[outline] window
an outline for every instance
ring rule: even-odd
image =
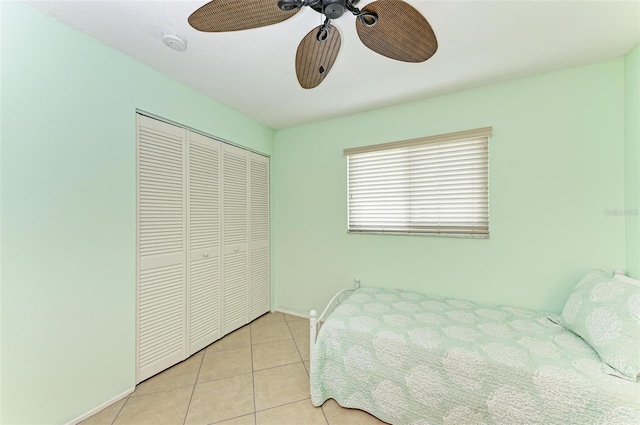
[[[489,234],[488,181],[488,139],[493,130],[489,127],[474,130],[358,148],[346,149],[348,173],[348,233],[414,234],[487,238]]]

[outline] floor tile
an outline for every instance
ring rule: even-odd
[[[229,334],[207,347],[206,352],[222,350],[247,346],[251,345],[251,334],[249,326],[245,326]]]
[[[251,324],[252,328],[264,326],[279,323],[286,323],[283,313],[275,312],[273,313],[268,313],[254,320]]]
[[[273,342],[253,345],[253,369],[258,370],[294,363],[302,361],[297,348],[292,338],[287,340],[277,341]]]
[[[310,369],[310,363],[309,361],[305,361],[303,362],[307,373],[307,375],[309,375]]]
[[[215,423],[214,425],[255,425],[255,414],[252,414],[240,417]]]
[[[302,335],[309,335],[310,331],[310,325],[308,320],[298,320],[287,322],[287,323],[293,336]]]
[[[251,328],[251,336],[252,344],[256,344],[277,341],[287,339],[291,339],[292,337],[287,324],[283,318],[283,321],[254,327]]]
[[[335,400],[329,399],[323,404],[322,408],[330,425],[386,425],[386,422],[381,421],[374,416],[357,409],[350,409],[341,407]]]
[[[216,379],[248,373],[252,372],[252,361],[251,346],[218,351],[208,351],[204,356],[198,377],[198,383],[209,381]]]
[[[294,340],[301,357],[304,360],[309,360],[310,356],[310,343],[309,345],[310,338],[308,334],[304,334],[302,335],[294,335]]]
[[[193,388],[190,386],[128,398],[124,406],[115,420],[114,425],[182,425],[186,414]]]
[[[309,379],[302,362],[254,372],[254,379],[256,410],[258,411],[309,398]]]
[[[190,407],[186,418],[185,425],[202,425],[209,424],[250,414],[254,411],[254,403],[253,384],[252,373],[215,380],[196,385],[193,394]]]
[[[81,425],[143,425],[147,424],[160,425],[237,425],[294,424],[299,425],[326,424],[328,411],[338,421],[346,415],[354,420],[375,419],[364,413],[345,409],[325,403],[325,410],[313,408],[309,400],[309,353],[308,319],[277,313],[270,313],[259,318],[251,324],[237,330],[178,364],[138,385],[134,393],[82,422]]]
[[[195,384],[199,369],[202,362],[203,353],[197,353],[182,362],[177,364],[170,368],[144,381],[138,385],[132,395],[136,396]]]
[[[83,421],[77,425],[111,425],[118,414],[127,400],[128,399],[124,398],[107,407]]]
[[[284,313],[285,320],[288,322],[296,321],[303,320],[301,321],[306,321],[308,324],[309,319],[305,317],[302,317],[288,314]]]
[[[257,412],[256,415],[256,425],[328,425],[321,408],[317,408],[312,405],[309,399]]]

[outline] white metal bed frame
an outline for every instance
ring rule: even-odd
[[[315,309],[311,310],[309,315],[310,319],[310,363],[311,361],[311,353],[315,344],[318,332],[323,322],[330,313],[336,308],[353,292],[360,287],[360,279],[356,278],[354,281],[354,285],[353,289],[343,289],[334,295],[325,308],[319,317]]]

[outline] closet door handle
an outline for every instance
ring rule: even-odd
[[[204,257],[208,257],[209,255],[209,253],[208,252],[204,252],[203,255]]]
[[[234,252],[238,252],[239,250],[239,248],[234,248]]]

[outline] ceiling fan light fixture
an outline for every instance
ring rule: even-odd
[[[186,40],[178,35],[172,33],[164,32],[161,38],[163,43],[167,46],[173,50],[178,51],[185,51],[187,47]]]

